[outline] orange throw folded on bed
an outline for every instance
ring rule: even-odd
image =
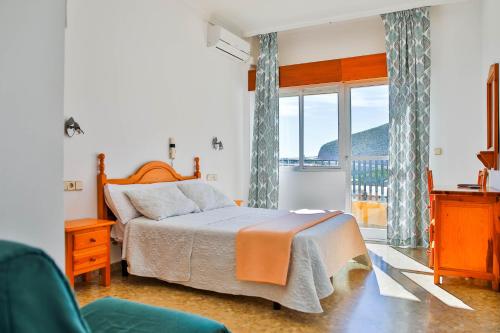
[[[301,231],[323,222],[342,213],[341,211],[335,211],[331,212],[326,212],[310,214],[293,213],[267,221],[243,228],[238,231],[236,238],[236,277],[240,280],[275,284],[285,286],[287,282],[287,277],[291,254],[291,248],[293,239],[296,234]]]

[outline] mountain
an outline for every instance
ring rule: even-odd
[[[388,156],[388,137],[389,123],[354,134],[353,134],[351,139],[352,143],[352,155],[355,156]],[[338,139],[325,144],[321,147],[318,156],[318,160],[339,160],[339,154]]]

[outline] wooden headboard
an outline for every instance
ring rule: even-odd
[[[170,182],[184,180],[197,179],[201,178],[200,165],[200,161],[199,157],[194,157],[195,167],[195,171],[193,176],[183,176],[175,171],[170,165],[161,161],[153,161],[146,163],[140,167],[137,171],[127,178],[117,179],[108,179],[105,170],[105,154],[102,153],[98,155],[99,166],[99,170],[97,178],[97,197],[98,219],[112,219],[114,216],[107,206],[105,201],[104,192],[104,186],[107,184],[117,184],[121,185],[136,184],[149,184],[163,182]]]

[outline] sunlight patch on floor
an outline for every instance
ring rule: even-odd
[[[367,243],[366,245],[369,251],[380,257],[387,263],[393,267],[398,269],[415,271],[427,273],[433,273],[433,270],[424,265],[423,265],[409,257],[387,245],[379,244],[373,244]]]
[[[408,291],[396,281],[384,272],[379,268],[373,265],[373,268],[379,288],[380,294],[382,296],[399,298],[414,301],[420,301],[418,298]]]
[[[473,310],[473,309],[456,297],[434,284],[433,276],[429,275],[415,273],[401,272],[406,276],[428,292],[450,307],[452,307],[469,310]]]
[[[366,245],[369,251],[382,258],[382,260],[391,266],[401,271],[404,275],[422,288],[445,304],[451,307],[469,310],[473,309],[456,297],[444,290],[433,282],[433,276],[426,273],[433,273],[433,270],[387,245],[381,244],[373,244],[367,243]],[[396,297],[419,301],[419,299],[405,289],[389,276],[385,273],[381,271],[378,267],[374,266],[375,273],[378,281],[381,295],[385,296]]]

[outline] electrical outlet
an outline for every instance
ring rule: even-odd
[[[206,179],[208,181],[217,181],[218,177],[217,174],[207,174]]]
[[[434,148],[434,154],[437,155],[442,155],[442,148]]]
[[[76,182],[74,181],[64,181],[64,191],[75,191],[76,186]]]
[[[82,191],[83,189],[83,182],[78,180],[71,180],[69,181],[64,181],[64,191]]]

